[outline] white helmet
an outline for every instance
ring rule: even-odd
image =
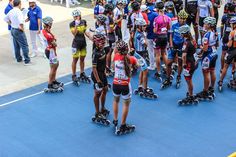
[[[72,15],[73,17],[80,16],[81,16],[81,14],[80,10],[77,9],[72,11]]]
[[[138,26],[143,26],[147,25],[146,21],[142,18],[137,18],[135,21],[135,25]]]
[[[145,5],[141,5],[140,9],[141,9],[142,12],[148,10],[148,7]]]

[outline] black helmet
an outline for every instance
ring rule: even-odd
[[[138,2],[134,1],[131,5],[132,10],[134,11],[138,11],[140,8],[140,4]]]
[[[105,12],[109,12],[113,11],[114,7],[113,8],[113,4],[109,3],[105,5],[104,8],[105,8]]]
[[[164,8],[164,3],[162,2],[157,2],[156,4],[156,8],[159,10],[163,10]]]

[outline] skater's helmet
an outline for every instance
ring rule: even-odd
[[[106,38],[104,34],[96,34],[93,36],[93,40],[94,44],[98,46],[98,45],[105,44],[105,42]]]
[[[216,18],[212,17],[206,17],[203,22],[205,23],[203,24],[209,24],[211,26],[215,26],[216,24]]]
[[[164,5],[166,9],[173,9],[174,7],[174,3],[171,1],[167,1]]]
[[[140,10],[141,8],[142,13],[143,12],[148,10],[148,7],[145,5],[141,5]]]
[[[236,17],[234,17],[230,19],[230,24],[236,24]]]
[[[133,11],[138,11],[140,8],[140,4],[138,2],[134,1],[133,3],[132,1],[131,7]]]
[[[190,27],[188,25],[184,25],[179,28],[179,33],[182,34],[186,34],[190,32]]]
[[[72,11],[72,16],[74,17],[81,16],[81,11],[77,9],[76,9]]]
[[[96,20],[102,24],[105,24],[105,22],[107,19],[108,18],[104,15],[102,14],[98,14],[100,15],[97,15],[96,19],[98,19]]]
[[[147,25],[146,21],[142,18],[137,18],[135,21],[135,25],[138,26],[146,26]]]
[[[156,8],[159,10],[163,10],[164,8],[164,4],[161,0],[161,2],[156,2]]]
[[[110,12],[113,11],[114,8],[113,4],[109,3],[104,6],[106,12]]]
[[[184,9],[182,10],[178,13],[178,17],[182,19],[187,19],[188,18],[188,14]]]
[[[125,41],[121,40],[118,40],[116,44],[116,47],[120,54],[124,55],[128,54],[128,45]]]
[[[46,25],[52,25],[53,21],[53,20],[50,16],[46,16],[46,17],[42,19],[42,23]]]

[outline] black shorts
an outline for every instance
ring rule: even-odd
[[[156,39],[154,39],[155,43],[154,47],[155,45],[155,48],[160,49],[165,49],[167,47],[168,41],[168,35],[166,34],[162,35],[157,35]]]
[[[186,21],[186,24],[190,26],[191,26],[191,23],[195,28],[196,24],[196,15],[193,16],[189,15]]]
[[[204,23],[205,22],[203,22],[206,17],[199,17],[199,26],[203,28],[199,28],[201,31],[203,29]]]
[[[234,61],[235,63],[236,61],[236,49],[231,50],[227,51],[227,56],[225,62],[225,63],[229,65],[230,64]]]
[[[131,86],[129,85],[125,85],[113,84],[112,91],[113,89],[113,95],[117,97],[120,96],[125,100],[128,99],[130,99],[132,94]]]
[[[189,72],[190,76],[184,76],[186,81],[191,80],[194,72],[196,68],[195,67],[195,62],[193,61],[188,61],[186,62],[187,66],[186,68]]]
[[[106,76],[104,72],[98,72],[98,75],[100,79],[105,87],[108,85],[108,81]],[[97,82],[97,81],[92,71],[91,76],[91,78],[94,83],[94,89],[96,89],[95,85]]]
[[[135,51],[142,57],[143,57],[146,62],[146,63],[149,67],[150,63],[149,56],[147,49],[146,51]]]
[[[108,37],[109,45],[110,48],[114,49],[115,45],[115,39],[116,41],[115,37],[115,33],[108,33]]]
[[[122,32],[120,27],[116,26],[115,31],[115,33],[119,40],[120,38],[122,41]]]

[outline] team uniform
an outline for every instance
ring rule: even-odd
[[[118,53],[116,53],[113,60],[114,64],[114,69],[115,73],[113,83],[113,95],[116,96],[116,97],[121,95],[124,100],[129,99],[131,98],[132,92],[131,86],[130,83],[130,77],[126,76],[124,66],[124,56]],[[131,65],[135,65],[137,64],[137,60],[133,57],[129,57],[130,63]]]
[[[193,42],[188,39],[184,41],[183,47],[182,49],[183,53],[186,53],[187,54],[186,59],[186,66],[185,68],[188,72],[187,76],[184,72],[184,76],[186,80],[188,80],[192,79],[192,76],[195,70],[195,61],[194,54],[196,51],[196,46],[197,46],[196,42]]]
[[[107,78],[105,73],[106,63],[106,54],[104,49],[100,50],[99,50],[96,48],[94,48],[92,56],[92,63],[93,67],[96,67],[98,74],[99,77],[105,87],[109,84],[108,83]],[[91,76],[91,77],[94,83],[94,87],[95,91],[97,89],[96,84],[98,83],[92,71]]]
[[[165,49],[168,43],[168,31],[170,27],[171,20],[168,16],[164,15],[161,15],[157,16],[154,20],[154,24],[153,22],[154,29],[156,29],[155,35],[156,33],[157,35],[155,41],[155,48],[160,49]]]
[[[73,58],[85,57],[87,53],[86,48],[87,44],[86,43],[85,35],[84,34],[87,28],[87,24],[85,20],[80,20],[79,23],[76,21],[71,22],[69,26],[70,26],[70,30],[73,31],[71,30],[77,29],[77,33],[74,38],[72,44],[72,52]]]
[[[199,30],[202,31],[203,31],[203,28],[204,22],[203,22],[205,18],[211,16],[210,11],[210,9],[214,8],[213,7],[212,2],[209,0],[198,0],[198,1],[197,5],[198,3],[199,15]]]
[[[45,38],[46,47],[45,52],[46,57],[49,59],[49,63],[52,64],[58,64],[59,60],[58,62],[56,51],[56,46],[52,43],[55,42],[56,42],[56,38],[55,37],[52,33],[47,31],[44,29],[43,28],[42,33]]]
[[[221,22],[224,28],[223,29],[222,35],[223,33],[222,42],[222,51],[227,51],[228,49],[227,42],[228,44],[229,39],[229,35],[231,31],[232,30],[229,22],[231,18],[236,17],[236,16],[235,12],[234,14],[224,14],[222,17],[222,18]]]
[[[227,51],[225,63],[229,65],[230,64],[234,61],[235,63],[236,61],[236,31],[234,30],[235,31],[231,31],[229,37],[232,41],[233,40],[232,48],[231,46],[228,51]]]
[[[134,47],[137,53],[145,59],[147,65],[149,65],[150,62],[149,61],[148,53],[145,43],[145,33],[143,32],[136,31],[134,37]]]
[[[192,23],[194,27],[195,25],[196,27],[196,20],[197,10],[198,4],[197,0],[186,0],[186,5],[185,3],[186,9],[187,14],[188,12],[188,17],[186,22],[190,27]]]
[[[179,22],[177,23],[173,25],[172,26],[170,30],[171,34],[172,32],[173,47],[173,51],[169,51],[168,55],[168,59],[169,59],[173,60],[176,56],[176,53],[180,59],[182,56],[182,49],[184,41],[184,39],[179,32],[179,29],[181,26]]]
[[[215,33],[211,31],[209,31],[205,33],[203,37],[203,45],[208,45],[208,50],[205,52],[203,52],[202,61],[202,67],[203,71],[210,71],[215,69],[216,61],[218,57],[216,50],[215,44],[216,46],[216,41],[217,41]]]

